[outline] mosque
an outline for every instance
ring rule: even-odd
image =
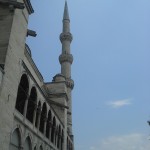
[[[52,82],[45,83],[43,78],[32,58],[30,47],[26,43],[26,36],[36,36],[36,32],[28,29],[28,20],[30,15],[34,12],[31,0],[0,0],[0,150],[74,150],[74,138],[72,130],[72,98],[71,94],[74,86],[74,82],[71,77],[71,65],[73,62],[73,57],[71,53],[70,46],[72,39],[72,35],[70,32],[70,22],[67,2],[65,2],[62,33],[60,35],[60,41],[62,44],[62,52],[59,57],[59,61],[61,66],[61,73],[54,75]]]

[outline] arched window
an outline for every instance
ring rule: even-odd
[[[62,130],[61,143],[61,150],[63,150],[63,146],[64,138],[64,131]]]
[[[37,93],[35,87],[32,87],[30,95],[28,101],[27,111],[26,116],[28,120],[32,123],[33,123],[33,116],[35,108],[37,101]]]
[[[51,117],[51,111],[49,110],[47,122],[46,129],[46,137],[49,138],[50,129]]]
[[[17,97],[16,101],[16,105],[15,107],[22,115],[24,111],[25,100],[26,101],[28,93],[29,88],[29,84],[28,79],[26,74],[23,74],[20,81],[18,88]]]
[[[29,137],[27,137],[25,141],[24,148],[24,150],[32,150],[32,148],[31,141]]]
[[[54,116],[53,118],[52,130],[51,135],[51,142],[55,143],[54,142],[55,135],[56,125],[56,120]]]
[[[34,150],[37,150],[37,147],[35,145]]]
[[[43,150],[42,146],[40,146],[39,150]]]
[[[60,148],[60,144],[61,136],[61,128],[59,124],[58,135],[57,144],[58,150]]]
[[[67,136],[67,150],[69,150],[69,141]]]
[[[41,106],[41,102],[39,100],[37,109],[36,114],[36,118],[35,125],[37,128],[38,124],[38,118],[40,117],[39,114],[40,116]]]
[[[21,144],[20,139],[21,139],[19,129],[17,129],[13,132],[10,145],[10,150],[20,150],[20,142]]]
[[[43,134],[44,132],[44,124],[47,114],[47,110],[46,103],[44,103],[43,106],[40,120],[40,129],[39,129]]]

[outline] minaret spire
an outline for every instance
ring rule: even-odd
[[[69,13],[68,8],[67,1],[65,1],[64,13],[63,18],[63,29],[61,34],[60,35],[60,40],[62,44],[62,53],[59,57],[59,61],[61,65],[61,73],[66,79],[67,90],[68,102],[67,101],[68,105],[69,108],[67,114],[67,125],[69,134],[72,135],[72,100],[71,93],[74,86],[74,82],[71,78],[71,65],[73,61],[73,57],[71,53],[70,46],[70,45],[72,41],[72,34],[70,32],[70,24]]]
[[[65,0],[65,4],[64,13],[63,20],[71,20],[69,19],[69,15],[68,8],[67,1]]]

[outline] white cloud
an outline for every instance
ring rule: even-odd
[[[106,104],[109,105],[114,108],[119,108],[127,105],[131,105],[131,99],[124,99],[122,100],[110,101]]]
[[[96,150],[96,149],[93,145],[92,147],[91,145],[90,150]]]
[[[150,149],[150,141],[148,140],[147,140],[146,136],[145,136],[141,134],[136,133],[132,134],[119,136],[114,136],[106,138],[100,141],[100,143],[96,146],[91,146],[95,149],[93,150],[146,150]],[[90,150],[92,150],[91,148]]]

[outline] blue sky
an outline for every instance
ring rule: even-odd
[[[74,57],[74,61],[72,67],[72,77],[75,82],[75,87],[73,91],[73,127],[75,138],[75,148],[79,150],[145,150],[150,149],[150,140],[148,140],[150,132],[150,128],[146,122],[150,117],[150,32],[150,0],[68,0],[69,9],[71,24],[71,32],[74,38],[71,46],[71,50]],[[30,16],[29,24],[29,28],[36,31],[38,35],[36,38],[28,37],[27,42],[32,50],[32,56],[43,76],[46,81],[51,81],[53,76],[60,72],[60,65],[58,59],[61,52],[61,44],[59,40],[59,35],[62,31],[62,21],[64,5],[64,0],[46,0],[42,1],[32,1],[35,12],[34,14]]]

